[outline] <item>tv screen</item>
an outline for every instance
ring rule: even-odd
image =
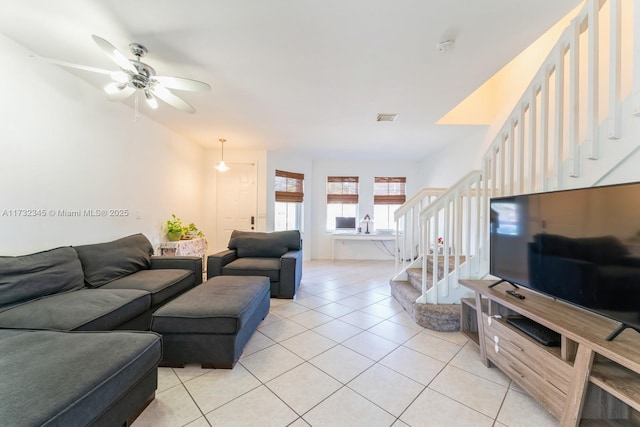
[[[625,184],[543,193],[492,198],[490,202],[490,273],[497,277],[582,307],[613,319],[640,331],[640,183]]]
[[[336,222],[335,227],[337,230],[344,229],[352,229],[352,230],[356,228],[356,218],[354,217],[336,217]]]

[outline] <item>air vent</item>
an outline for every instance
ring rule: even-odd
[[[396,118],[398,114],[397,113],[387,114],[385,114],[381,113],[377,115],[377,117],[376,121],[381,122],[393,122]]]

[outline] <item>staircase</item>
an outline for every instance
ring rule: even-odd
[[[640,149],[640,80],[640,0],[589,0],[564,32],[486,151],[477,170],[472,171],[448,189],[424,189],[395,212],[397,236],[396,275],[391,282],[392,293],[420,325],[438,330],[457,330],[460,300],[469,291],[458,283],[461,278],[484,278],[489,272],[488,204],[491,197],[583,187],[598,185]]]

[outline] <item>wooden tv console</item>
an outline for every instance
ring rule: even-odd
[[[560,421],[560,426],[597,425],[618,426],[640,426],[640,333],[628,328],[612,341],[604,340],[620,323],[523,288],[517,291],[526,297],[522,300],[505,293],[513,287],[505,282],[493,288],[487,287],[494,281],[478,280],[460,280],[462,284],[475,292],[475,298],[462,298],[461,303],[461,331],[479,346],[482,360],[488,367],[495,365],[534,398]],[[561,334],[561,343],[559,347],[544,346],[505,321],[506,316],[524,316]]]

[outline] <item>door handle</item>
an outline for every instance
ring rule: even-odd
[[[250,221],[251,226],[251,230],[254,230],[255,220],[255,216],[251,216]]]

